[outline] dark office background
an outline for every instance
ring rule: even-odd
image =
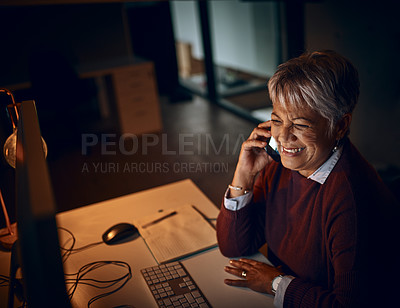
[[[171,12],[168,2],[124,3],[72,4],[66,5],[0,6],[0,28],[2,32],[0,54],[0,85],[5,86],[27,81],[41,83],[49,96],[37,101],[38,109],[44,109],[41,121],[43,134],[56,143],[59,135],[71,137],[59,143],[59,150],[68,151],[62,146],[74,146],[74,133],[78,134],[87,128],[81,122],[94,123],[99,119],[96,103],[90,99],[96,90],[89,81],[79,81],[75,72],[69,68],[89,62],[100,62],[134,55],[143,57],[155,63],[159,94],[178,102],[179,92]],[[287,23],[283,19],[281,55],[283,60],[298,52],[297,47],[303,45],[305,50],[333,49],[349,58],[359,70],[361,82],[361,97],[353,118],[351,138],[366,158],[384,173],[399,168],[400,132],[398,126],[400,115],[400,27],[397,1],[369,1],[323,0],[306,2],[290,12],[295,24]],[[14,179],[13,172],[2,159],[0,175],[2,190],[9,205],[13,202],[12,189]],[[2,112],[1,117],[1,146],[11,130]],[[29,90],[15,92],[17,100],[34,98],[37,93]],[[63,87],[63,77],[75,81],[73,89]],[[185,101],[163,106],[164,115]],[[304,37],[304,41],[294,41],[293,33]],[[217,203],[216,192],[208,191],[208,195]],[[50,157],[50,167],[59,157]],[[57,66],[45,60],[65,64]],[[69,207],[85,205],[78,202]],[[67,194],[79,194],[74,189]],[[43,85],[43,80],[47,80],[50,86]],[[144,188],[139,185],[131,191]],[[190,109],[190,103],[182,107]],[[41,62],[43,69],[36,68]],[[5,106],[5,97],[0,102]],[[249,128],[254,124],[248,123]]]

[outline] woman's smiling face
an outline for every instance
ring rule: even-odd
[[[301,109],[290,107],[284,108],[280,103],[274,104],[271,119],[271,134],[277,142],[280,155],[283,166],[289,169],[298,171],[302,175],[307,177],[314,173],[329,157],[336,142],[334,134],[329,134],[329,128],[327,120],[307,106]]]

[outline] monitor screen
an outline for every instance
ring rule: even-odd
[[[16,203],[18,235],[17,247],[18,253],[18,260],[21,267],[24,296],[28,307],[71,307],[67,294],[57,229],[55,202],[48,169],[43,150],[40,130],[34,101],[26,101],[21,103],[18,125],[16,160]]]

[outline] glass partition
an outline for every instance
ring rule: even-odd
[[[281,60],[281,53],[279,9],[279,3],[271,1],[207,1],[208,9],[209,37],[212,48],[212,68],[215,78],[216,102],[243,115],[256,121],[264,121],[270,117],[271,108],[267,88],[268,79],[273,74]],[[202,20],[197,1],[171,1],[171,7],[177,51],[180,80],[182,85],[198,93],[207,95],[207,82],[201,27]]]
[[[192,1],[170,1],[171,13],[173,22],[176,50],[177,56],[179,77],[181,85],[196,93],[207,95],[207,86],[206,73],[204,67],[204,58],[203,45],[201,35],[200,17],[199,17],[197,1]]]

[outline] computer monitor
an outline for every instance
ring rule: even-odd
[[[45,158],[42,146],[41,135],[34,101],[21,102],[18,126],[16,158],[16,211],[18,234],[17,249],[18,258],[16,262],[21,266],[24,295],[28,307],[71,307],[67,294],[55,215],[55,202],[47,164]]]

